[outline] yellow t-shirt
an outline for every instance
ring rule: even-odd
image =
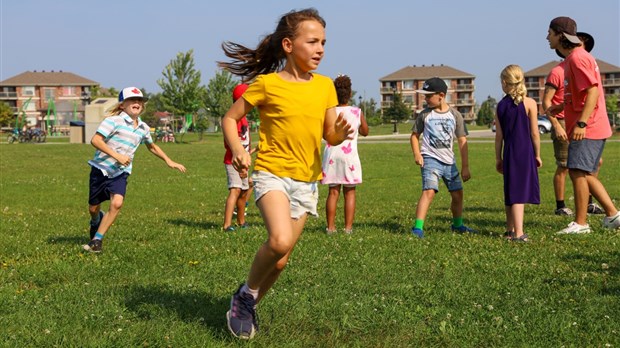
[[[320,180],[322,176],[322,166],[320,152],[326,110],[337,105],[337,97],[333,82],[327,77],[317,74],[313,74],[313,78],[308,82],[292,82],[284,80],[276,72],[258,76],[255,82],[250,85],[242,96],[246,101],[259,109],[260,119],[259,142],[259,151],[254,166],[254,170],[266,171],[280,177],[288,177],[299,181],[310,182]]]

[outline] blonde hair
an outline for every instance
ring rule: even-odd
[[[524,81],[524,75],[522,70],[520,66],[512,64],[514,65],[509,65],[503,69],[500,75],[501,80],[503,84],[507,87],[507,94],[510,95],[516,105],[520,104],[523,100],[527,92]]]

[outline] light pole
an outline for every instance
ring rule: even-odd
[[[360,109],[362,109],[362,113],[364,113],[362,101],[362,96],[360,96],[362,95],[358,96],[358,102],[359,100],[358,106],[359,104]]]

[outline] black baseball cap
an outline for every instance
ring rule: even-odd
[[[577,32],[577,36],[581,41],[583,45],[587,52],[591,52],[594,46],[595,42],[594,38],[589,34],[584,32]],[[560,51],[556,49],[556,53],[559,57],[564,58],[566,57],[560,52]]]
[[[438,93],[443,92],[441,93],[447,94],[447,86],[444,80],[438,77],[432,77],[434,78],[427,79],[424,83],[422,89],[414,91],[417,93],[424,94],[431,94]]]

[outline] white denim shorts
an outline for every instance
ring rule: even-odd
[[[252,175],[252,180],[254,184],[254,189],[255,201],[258,202],[262,196],[271,191],[281,191],[286,195],[290,203],[290,210],[291,218],[297,219],[308,213],[314,216],[318,216],[317,207],[319,195],[317,182],[304,182],[284,177],[279,177],[266,171],[254,171]]]

